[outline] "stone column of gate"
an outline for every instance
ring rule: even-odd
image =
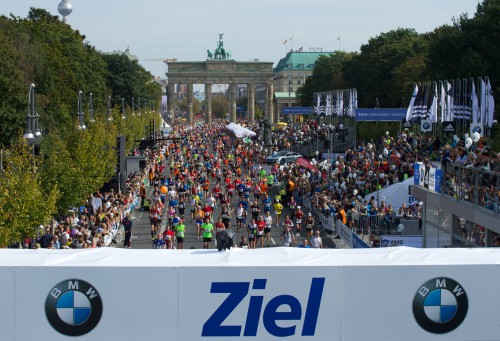
[[[207,124],[211,124],[212,122],[212,84],[205,84],[205,88],[206,116],[206,122]]]
[[[247,115],[249,122],[254,122],[255,118],[255,84],[250,82],[247,86],[248,100],[247,111],[248,111]]]
[[[172,128],[175,123],[174,104],[174,96],[175,98],[174,91],[175,85],[173,84],[168,84],[167,87],[167,115],[171,115],[170,120],[170,124]]]
[[[236,122],[236,90],[237,86],[235,83],[231,83],[230,86],[230,122]]]
[[[188,83],[187,86],[187,95],[188,115],[188,121],[189,123],[193,122],[193,116],[194,118],[193,109],[193,85],[192,83]]]
[[[273,104],[273,98],[274,92],[272,83],[268,84],[266,84],[266,90],[267,95],[266,96],[266,107],[267,111],[266,116],[269,122],[272,124],[274,123]]]

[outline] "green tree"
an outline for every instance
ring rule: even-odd
[[[212,112],[215,117],[224,119],[227,117],[228,109],[228,103],[225,97],[223,96],[213,96],[212,99]]]
[[[8,150],[4,149],[0,150],[3,167],[0,171],[0,247],[4,247],[11,242],[21,241],[25,238],[36,236],[36,230],[39,225],[43,224],[47,224],[55,213],[56,201],[58,194],[57,185],[47,192],[43,191],[41,183],[42,175],[38,170],[40,159],[32,155],[32,147],[25,144],[21,139],[18,145],[14,145]]]
[[[314,70],[312,75],[306,79],[305,84],[297,90],[297,98],[300,102],[302,106],[313,106],[313,96],[314,92],[331,91],[335,89],[343,89],[348,87],[348,83],[345,82],[342,72],[343,64],[350,60],[357,54],[354,53],[342,52],[335,52],[327,56],[322,54],[316,61]]]
[[[264,119],[265,115],[264,117],[264,112],[262,110],[259,106],[255,104],[254,106],[255,110],[255,119],[258,120]]]
[[[403,98],[412,92],[412,85],[419,80],[423,80],[425,68],[425,59],[428,49],[428,42],[413,29],[404,29],[400,28],[371,38],[368,43],[361,46],[361,52],[343,66],[343,75],[348,84],[358,90],[359,107],[373,107],[378,97],[381,107],[399,107]]]
[[[201,102],[198,99],[194,98],[193,99],[193,113],[196,114],[200,113],[202,110]],[[183,112],[188,112],[188,107],[187,100],[188,99],[184,98],[178,101],[179,109]]]
[[[101,55],[105,62],[107,67],[106,78],[106,83],[115,103],[120,103],[123,97],[127,106],[131,103],[133,97],[136,103],[140,97],[143,100],[149,99],[147,105],[149,105],[149,100],[156,99],[154,105],[157,107],[156,101],[161,97],[161,86],[157,83],[152,74],[145,70],[142,66],[138,64],[137,60],[131,60],[126,54],[103,54]],[[143,101],[143,106],[145,106]]]

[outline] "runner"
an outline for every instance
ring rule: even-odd
[[[310,239],[313,235],[314,218],[313,218],[311,213],[308,213],[308,215],[306,219],[306,239]]]
[[[177,248],[179,249],[183,249],[183,243],[185,235],[185,228],[184,221],[181,219],[179,223],[175,228],[175,234],[177,242]]]
[[[296,219],[296,235],[297,237],[300,236],[300,232],[302,223],[302,219],[304,214],[300,206],[297,206],[297,211],[295,215]]]
[[[206,218],[204,222],[202,223],[201,228],[203,239],[203,249],[210,249],[210,245],[212,240],[212,235],[214,231],[214,229],[213,225],[209,222],[209,218]]]
[[[272,222],[272,217],[269,211],[267,211],[264,219],[265,221],[265,228],[264,233],[265,231],[265,236],[267,243],[267,247],[271,246],[270,245],[271,234]]]

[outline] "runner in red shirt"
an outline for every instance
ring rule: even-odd
[[[224,230],[225,230],[225,226],[223,222],[222,221],[222,216],[215,224],[216,237],[218,237],[219,233]]]
[[[150,209],[149,211],[149,215],[151,226],[151,234],[152,240],[154,240],[156,235],[156,231],[158,226],[158,222],[161,212],[158,207],[158,204],[154,204]]]
[[[208,206],[208,204],[205,204],[205,206],[202,210],[204,213],[204,219],[209,219],[210,223],[212,221],[212,217],[213,211],[212,207]]]
[[[263,217],[262,215],[258,217],[257,224],[257,232],[256,236],[257,240],[256,241],[256,246],[260,241],[260,245],[261,249],[263,247],[264,237],[264,230],[266,225]]]
[[[300,206],[297,206],[297,212],[295,213],[296,219],[296,236],[300,236],[300,232],[301,228],[302,220],[304,214]]]
[[[163,237],[165,241],[166,247],[167,249],[171,249],[173,248],[174,236],[175,236],[174,231],[170,229],[170,225],[169,227],[167,223],[166,229],[163,234]]]

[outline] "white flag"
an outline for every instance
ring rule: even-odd
[[[448,81],[446,81],[446,121],[452,121],[454,120],[453,107],[453,99],[454,101],[453,94],[454,90]]]
[[[484,81],[481,77],[480,79],[480,84],[479,82],[480,88],[480,106],[479,104],[480,110],[480,115],[479,119],[480,119],[479,123],[484,123],[486,119],[485,115],[486,111],[486,86]]]
[[[480,121],[480,113],[479,108],[478,99],[477,95],[474,80],[472,83],[472,91],[471,95],[472,105],[472,123],[479,123]]]
[[[409,106],[407,110],[406,116],[406,120],[407,122],[411,121],[412,115],[412,114],[414,107],[415,100],[417,96],[418,91],[418,87],[417,84],[415,84],[414,89],[411,100]]]
[[[446,120],[446,107],[445,103],[446,97],[446,93],[445,89],[444,82],[441,82],[440,95],[441,117],[440,121],[442,122]]]
[[[429,112],[429,116],[428,121],[432,123],[433,123],[437,122],[438,102],[437,100],[438,98],[437,84],[434,84],[433,95],[432,103]]]
[[[493,123],[494,115],[494,108],[495,104],[494,101],[493,92],[489,78],[486,85],[487,103],[487,109],[486,114],[488,119],[487,122],[488,126],[491,128]]]

